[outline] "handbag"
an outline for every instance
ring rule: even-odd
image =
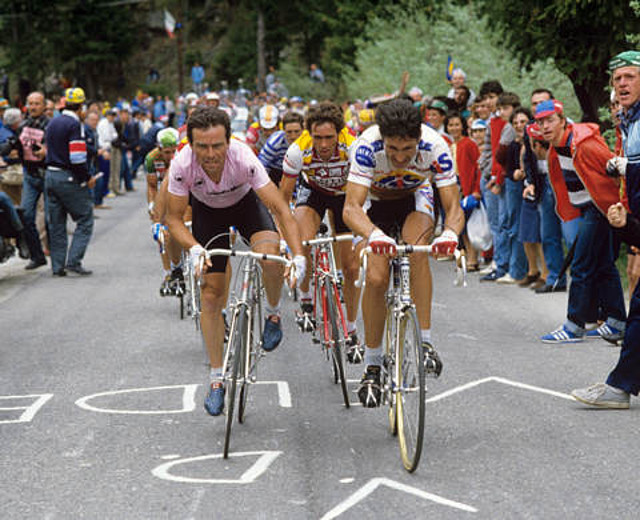
[[[473,247],[481,251],[486,251],[492,247],[492,235],[488,217],[485,207],[484,202],[481,201],[478,207],[473,210],[467,222],[467,235]]]

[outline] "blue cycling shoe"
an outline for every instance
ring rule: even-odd
[[[220,382],[213,382],[210,386],[207,396],[205,397],[204,406],[208,413],[213,416],[217,416],[221,414],[224,408],[224,398],[225,392],[223,384]]]
[[[262,340],[262,348],[268,352],[275,350],[281,342],[283,335],[280,317],[273,315],[268,317],[265,321]]]

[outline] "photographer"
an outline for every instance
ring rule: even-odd
[[[18,133],[23,152],[21,158],[24,169],[24,179],[21,205],[24,211],[24,220],[26,237],[32,261],[24,269],[31,270],[47,264],[36,225],[36,212],[39,198],[44,192],[44,186],[46,147],[44,143],[44,136],[49,120],[45,114],[45,96],[40,92],[32,92],[27,98],[28,115],[21,125]]]
[[[4,162],[0,170],[1,178],[0,188],[12,199],[13,204],[19,204],[21,199],[22,186],[23,182],[23,171],[21,162],[22,150],[21,144],[18,138],[18,129],[22,120],[22,116],[20,110],[16,108],[9,108],[4,113],[2,121],[3,125],[0,128],[0,156]]]

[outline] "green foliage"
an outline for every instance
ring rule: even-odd
[[[568,78],[559,73],[550,59],[531,63],[529,70],[522,68],[513,55],[489,28],[486,19],[478,16],[470,6],[448,5],[437,19],[432,19],[428,11],[417,9],[393,9],[391,18],[377,17],[369,21],[367,35],[370,39],[360,39],[353,69],[343,77],[351,97],[366,97],[375,94],[389,93],[398,89],[403,71],[409,71],[411,75],[408,87],[417,85],[430,95],[446,95],[450,87],[445,76],[448,55],[452,55],[456,67],[462,67],[467,74],[467,85],[477,92],[482,81],[493,79],[500,80],[505,90],[516,92],[527,105],[532,89],[540,87],[550,88],[565,104],[567,114],[576,119],[579,114],[579,107]]]
[[[309,77],[308,72],[308,68],[294,55],[290,59],[283,61],[280,68],[276,71],[276,75],[280,81],[286,86],[291,96],[295,95],[300,96],[306,100],[317,99],[315,100],[333,99],[337,99],[344,95],[342,83],[335,78],[328,78],[325,83],[320,83],[312,81]]]

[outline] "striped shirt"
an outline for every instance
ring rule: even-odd
[[[277,131],[269,137],[260,151],[258,158],[267,170],[283,170],[283,161],[289,146],[286,140],[285,131]]]
[[[584,207],[590,203],[592,199],[588,191],[580,179],[575,168],[571,151],[571,143],[574,135],[570,133],[564,146],[555,147],[558,157],[561,169],[567,189],[570,203],[574,206],[580,208]]]

